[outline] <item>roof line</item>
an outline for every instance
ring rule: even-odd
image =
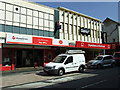
[[[65,11],[77,14],[78,15],[86,17],[90,19],[95,20],[99,22],[101,22],[101,20],[97,19],[94,18],[80,13],[66,8],[62,7],[58,7],[59,10]]]
[[[114,20],[107,17],[103,22],[104,23],[108,20],[109,20],[120,25],[120,23],[116,21],[114,21]]]

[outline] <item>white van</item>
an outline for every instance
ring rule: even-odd
[[[67,54],[61,54],[57,56],[57,57],[52,60],[52,62],[49,62],[49,63],[45,65],[44,70],[43,68],[44,72],[45,72],[49,74],[50,73],[54,74],[63,75],[65,73],[75,71],[84,72],[85,66],[85,57],[83,53],[86,53],[84,51],[78,50],[70,50],[65,53]]]

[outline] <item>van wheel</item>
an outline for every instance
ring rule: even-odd
[[[85,66],[80,66],[79,68],[79,72],[83,73],[85,68],[83,67]]]
[[[61,76],[65,73],[64,72],[61,68],[58,72],[58,75]]]

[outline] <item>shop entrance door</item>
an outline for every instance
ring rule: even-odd
[[[34,64],[36,61],[37,65],[38,66],[43,66],[43,50],[39,50],[27,49],[17,49],[15,53],[16,53],[16,57],[15,64],[16,68],[25,67],[34,67]]]
[[[44,62],[43,57],[43,50],[34,50],[33,53],[34,62],[37,62],[38,67],[39,66],[43,66],[43,60]]]

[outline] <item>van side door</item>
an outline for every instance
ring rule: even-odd
[[[68,57],[64,64],[65,70],[67,72],[73,71],[73,56],[69,56],[71,57]]]

